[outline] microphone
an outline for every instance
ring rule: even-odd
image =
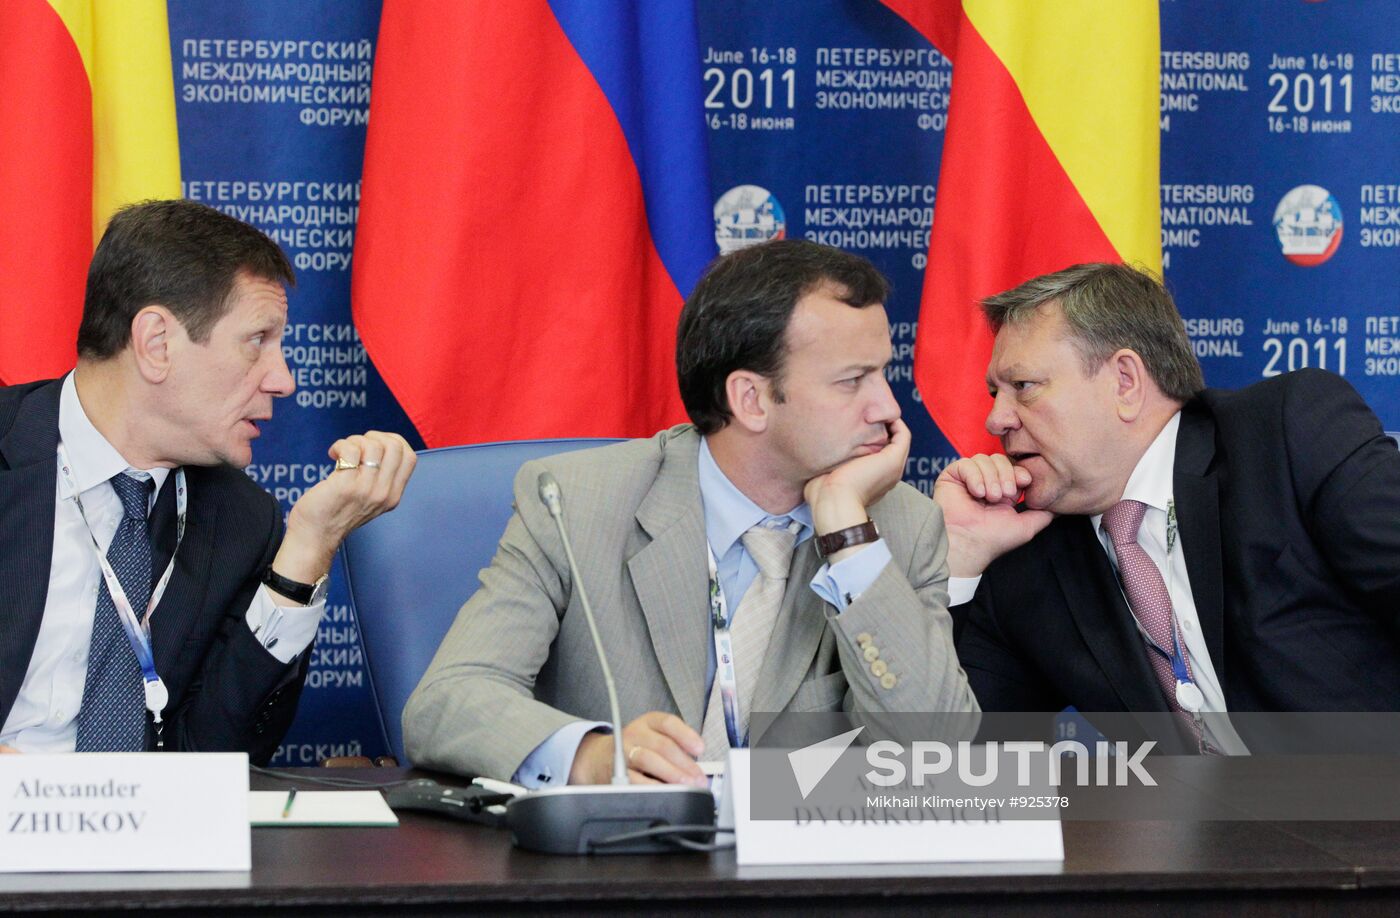
[[[613,735],[614,756],[611,785],[630,785],[622,742],[622,721],[615,683],[587,596],[564,524],[561,487],[550,471],[542,471],[537,480],[539,495],[556,525],[562,541],[573,584],[579,598],[600,665],[609,701]]]
[[[552,787],[516,797],[507,806],[506,817],[516,846],[548,853],[571,854],[604,853],[653,853],[682,850],[714,832],[714,798],[708,790],[682,785],[633,785],[629,782],[622,741],[622,719],[614,679],[564,523],[562,490],[552,473],[544,471],[537,478],[538,494],[558,529],[575,591],[578,595],[602,673],[609,701],[613,736],[613,772],[610,785]]]

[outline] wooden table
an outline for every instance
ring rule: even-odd
[[[248,874],[0,875],[0,910],[69,911],[196,908],[217,914],[286,913],[382,914],[635,913],[659,911],[699,915],[753,912],[808,915],[857,910],[878,915],[955,913],[1053,915],[1177,913],[1204,914],[1258,910],[1284,914],[1395,914],[1400,908],[1400,822],[1064,822],[1066,859],[1063,864],[976,864],[798,868],[739,868],[732,853],[637,856],[554,857],[514,849],[506,831],[405,812],[398,828],[254,828],[252,872]],[[380,769],[337,773],[368,780],[392,778],[401,772]],[[255,778],[255,786],[271,787],[266,778]]]

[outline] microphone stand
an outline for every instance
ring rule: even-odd
[[[572,785],[544,789],[514,798],[507,806],[507,823],[517,846],[536,851],[565,854],[606,853],[653,853],[703,848],[694,837],[714,834],[714,798],[708,790],[682,785],[634,785],[629,782],[622,741],[622,721],[615,683],[564,523],[562,490],[553,475],[545,470],[537,479],[539,496],[558,528],[572,579],[601,668],[609,700],[613,737],[613,771],[610,785]]]

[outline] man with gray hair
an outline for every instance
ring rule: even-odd
[[[1157,279],[1124,265],[1085,264],[1036,278],[982,304],[996,337],[986,381],[992,398],[986,428],[1001,439],[1005,454],[961,459],[939,476],[934,495],[946,518],[959,656],[984,711],[1174,711],[1186,740],[1204,751],[1247,753],[1254,741],[1225,714],[1243,711],[1400,711],[1400,455],[1371,410],[1343,378],[1318,370],[1297,371],[1235,391],[1207,389],[1175,305]]]

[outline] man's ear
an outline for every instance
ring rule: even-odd
[[[171,312],[161,305],[150,305],[141,309],[132,320],[130,349],[137,369],[148,382],[160,383],[169,375],[172,359],[172,341],[181,327]]]
[[[1147,401],[1148,389],[1152,382],[1141,357],[1135,350],[1124,348],[1116,352],[1110,357],[1108,366],[1112,376],[1117,413],[1121,421],[1132,423],[1140,415]]]
[[[727,403],[736,425],[753,433],[762,433],[768,425],[768,406],[771,400],[769,380],[760,374],[747,370],[736,370],[731,373],[726,381]]]

